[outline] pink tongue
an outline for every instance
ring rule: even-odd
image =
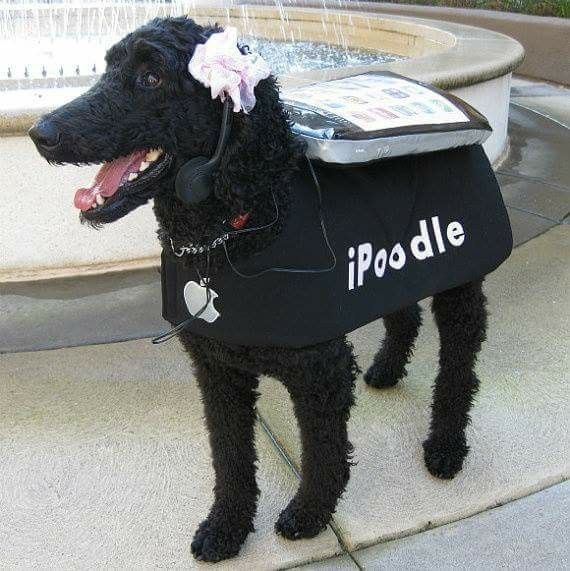
[[[75,207],[83,211],[89,210],[96,201],[96,196],[99,194],[107,198],[115,194],[121,184],[130,173],[137,172],[145,156],[147,151],[141,150],[128,155],[103,164],[96,176],[94,182],[91,187],[79,189],[75,194],[74,203]]]

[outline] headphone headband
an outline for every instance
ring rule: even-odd
[[[233,117],[231,99],[226,98],[223,109],[221,126],[217,146],[213,156],[210,160],[215,161],[217,165],[221,159],[231,133],[232,119]]]
[[[197,204],[203,201],[211,195],[213,188],[212,174],[218,168],[220,164],[231,133],[232,119],[232,104],[230,98],[226,98],[223,109],[221,126],[216,149],[213,155],[209,160],[207,157],[195,157],[186,162],[180,169],[176,177],[175,185],[176,195],[181,201],[188,205]]]

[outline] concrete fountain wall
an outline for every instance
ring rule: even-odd
[[[24,133],[35,118],[63,102],[61,96],[71,98],[82,88],[75,87],[64,91],[29,89],[5,98],[0,92],[0,185],[2,189],[0,237],[0,281],[15,281],[143,267],[158,263],[159,249],[154,232],[156,225],[149,205],[97,233],[78,224],[76,211],[72,207],[73,191],[93,178],[94,168],[52,167],[40,159]],[[411,18],[381,17],[376,14],[354,13],[345,10],[283,9],[268,7],[239,6],[231,9],[197,9],[193,17],[200,21],[235,25],[244,33],[280,40],[301,39],[389,52],[410,58],[387,64],[306,72],[280,78],[284,89],[318,80],[348,76],[374,69],[388,69],[447,89],[466,100],[487,116],[495,132],[485,146],[491,161],[498,161],[506,146],[510,77],[525,55],[521,45],[507,36],[468,26]]]

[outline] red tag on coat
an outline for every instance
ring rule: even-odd
[[[242,229],[247,223],[250,217],[250,211],[245,213],[236,215],[229,220],[229,224],[233,229],[238,230]]]

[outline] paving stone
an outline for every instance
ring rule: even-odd
[[[538,84],[545,85],[544,83],[535,79],[532,79],[526,76],[522,76],[515,73],[512,75],[511,82],[511,97],[514,89],[532,87]]]
[[[512,99],[518,100],[520,98],[530,98],[542,99],[552,97],[570,97],[570,89],[563,86],[537,81],[525,81],[513,76],[511,83],[511,89],[510,94]]]
[[[524,212],[512,207],[507,207],[507,209],[511,225],[513,237],[514,247],[521,245],[542,234],[556,225],[556,223],[548,219],[526,212]]]
[[[570,567],[570,484],[566,482],[527,497],[461,521],[403,539],[371,547],[352,554],[363,568],[368,570],[381,569],[400,570],[467,569],[566,570]]]
[[[354,562],[349,555],[345,555],[297,567],[295,569],[306,571],[320,571],[333,570],[337,571],[354,570],[358,570],[359,568]]]
[[[570,130],[530,110],[511,104],[509,118],[509,140],[510,144],[509,155],[499,169],[500,173],[517,175],[540,180],[566,190],[570,189],[570,162],[566,159],[570,142]]]
[[[146,340],[119,344],[0,356],[0,561],[1,568],[87,569],[104,568],[192,568],[198,566],[189,553],[193,530],[207,513],[212,499],[213,476],[201,404],[188,359],[176,343],[152,348]],[[290,542],[273,534],[273,523],[294,493],[298,482],[261,428],[257,432],[261,497],[255,533],[251,534],[238,559],[219,565],[215,569],[274,569],[332,557],[342,551],[331,529],[313,540]]]
[[[530,213],[539,215],[548,218],[553,221],[560,222],[570,213],[570,193],[544,184],[533,180],[523,179],[502,174],[498,174],[498,179],[505,204]]]
[[[432,380],[437,369],[438,336],[428,311],[407,378],[395,388],[383,391],[367,388],[360,377],[357,382],[357,402],[349,424],[350,437],[357,450],[351,480],[335,516],[344,541],[351,550],[460,519],[541,489],[567,477],[570,470],[570,411],[568,381],[570,374],[569,346],[570,282],[570,227],[560,226],[515,250],[510,260],[489,277],[486,288],[489,299],[490,321],[488,338],[479,360],[478,371],[482,384],[468,432],[471,450],[462,472],[453,481],[442,481],[430,476],[423,464],[421,444],[428,431]],[[295,463],[299,465],[299,438],[288,396],[276,382],[264,378],[259,410],[275,436]],[[383,335],[380,321],[361,329],[351,336],[363,370],[369,365]]]
[[[513,102],[524,107],[534,110],[551,119],[560,123],[570,130],[570,89],[566,93],[562,95],[543,97],[538,96],[520,97],[513,98]]]
[[[47,280],[38,282],[0,283],[0,352],[27,351],[120,341],[157,335],[171,327],[161,318],[161,295],[160,276],[158,267],[146,270],[115,273],[93,276],[79,276],[72,278]]]

